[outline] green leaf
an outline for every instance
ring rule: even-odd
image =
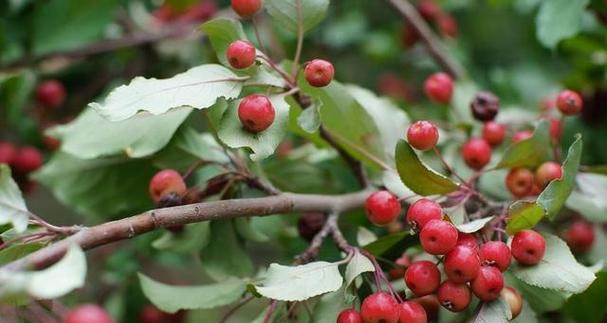
[[[203,268],[208,275],[216,281],[222,281],[230,277],[249,277],[253,274],[254,268],[250,258],[243,248],[237,237],[231,220],[222,220],[211,222],[211,240],[208,246],[201,251],[201,257]]]
[[[533,228],[546,214],[546,210],[536,203],[535,202],[521,201],[517,201],[511,205],[508,210],[507,225],[506,230],[509,235],[513,235],[522,230]]]
[[[587,289],[595,279],[595,275],[586,267],[578,263],[569,249],[566,243],[554,235],[544,234],[546,242],[546,251],[543,260],[538,264],[534,266],[523,266],[515,263],[511,268],[512,273],[521,280],[531,285],[543,288],[557,290],[563,292],[576,293],[580,293]]]
[[[229,160],[218,143],[215,140],[211,134],[205,133],[199,133],[191,127],[182,127],[173,137],[168,145],[161,151],[154,156],[154,165],[160,168],[169,168],[187,171],[194,163],[201,160],[227,164]]]
[[[586,166],[584,169],[585,172],[593,173],[598,174],[607,175],[607,165],[597,165],[593,166]]]
[[[209,222],[204,222],[200,223],[192,224],[185,226],[183,231],[178,233],[177,234],[169,231],[165,232],[161,237],[152,242],[153,247],[160,250],[169,251],[178,253],[189,254],[193,252],[198,252],[209,244],[211,235]]]
[[[400,140],[397,145],[395,154],[397,170],[402,181],[409,189],[418,194],[424,196],[439,194],[447,194],[458,190],[459,186],[450,179],[431,169],[421,161],[415,152],[405,140]]]
[[[375,268],[372,262],[367,257],[363,255],[356,249],[352,258],[348,264],[346,268],[345,275],[345,283],[344,288],[347,290],[354,280],[360,275],[366,272],[374,272]]]
[[[144,295],[158,308],[163,311],[169,313],[174,313],[180,310],[210,309],[230,304],[241,298],[246,289],[246,283],[244,280],[230,277],[223,281],[215,284],[195,286],[176,286],[164,284],[156,281],[140,273],[138,275]]]
[[[40,243],[31,243],[27,244],[18,244],[12,245],[0,251],[0,266],[7,264],[18,259],[22,258],[31,253],[40,249],[40,248],[44,246]]]
[[[526,300],[527,299],[523,299],[523,306],[521,311],[519,315],[513,320],[510,322],[517,323],[539,323],[538,318],[536,314]]]
[[[547,160],[551,151],[551,147],[549,131],[549,125],[548,121],[541,121],[536,128],[531,138],[521,141],[510,146],[504,153],[503,157],[495,168],[498,169],[505,168],[526,167],[533,168],[540,165],[543,162]]]
[[[117,122],[110,121],[102,117],[94,110],[89,108],[84,111],[78,118],[69,124],[53,128],[50,134],[62,140],[61,150],[79,158],[88,159],[111,155],[122,154],[135,158],[148,156],[162,149],[170,140],[179,127],[191,112],[191,108],[175,109],[161,115],[137,114],[132,118]]]
[[[359,246],[362,246],[370,244],[378,239],[377,235],[373,232],[365,227],[361,226],[359,226],[357,232],[357,240],[356,240]]]
[[[605,306],[605,301],[607,298],[607,273],[603,272],[597,273],[597,278],[587,290],[582,293],[569,298],[564,307],[564,312],[573,318],[578,322],[595,323],[603,322],[607,309]]]
[[[275,95],[270,97],[272,103],[276,112],[275,120],[271,126],[262,132],[255,134],[244,129],[238,115],[238,105],[240,101],[233,101],[224,114],[219,127],[218,136],[225,144],[232,148],[241,148],[245,147],[249,148],[254,152],[250,156],[252,160],[256,161],[264,159],[273,154],[276,148],[282,140],[286,132],[286,125],[288,120],[289,108],[284,95]]]
[[[539,41],[545,46],[549,48],[554,49],[560,41],[575,35],[580,31],[582,24],[583,16],[585,13],[589,0],[543,0],[536,19],[536,31]]]
[[[519,291],[532,309],[538,313],[542,313],[554,311],[560,309],[566,301],[572,294],[538,287],[530,285],[520,280],[510,273],[508,271],[504,276],[508,285],[513,287]],[[524,321],[520,323],[528,323]]]
[[[25,204],[25,202],[16,182],[12,179],[10,167],[4,164],[0,164],[0,225],[10,223],[14,227],[17,232],[23,232],[26,230],[29,217],[29,212]]]
[[[305,131],[309,133],[315,133],[321,125],[320,106],[316,104],[313,104],[307,108],[298,116],[297,121],[298,125]]]
[[[220,98],[232,99],[238,97],[242,89],[243,79],[239,79],[237,75],[221,65],[209,64],[192,68],[185,72],[166,79],[161,79],[137,77],[127,85],[123,85],[113,90],[106,98],[103,103],[90,103],[89,106],[95,109],[104,117],[112,121],[119,121],[127,119],[142,111],[146,111],[156,115],[165,113],[172,109],[186,106],[198,109],[205,109],[211,107]]]
[[[271,239],[265,234],[256,228],[253,224],[254,218],[247,218],[243,217],[234,219],[235,227],[240,236],[247,240],[258,242],[266,242]]]
[[[256,291],[265,297],[276,300],[285,301],[302,301],[318,295],[338,290],[342,285],[343,281],[338,268],[339,263],[331,263],[323,261],[319,261],[297,266],[285,266],[275,263],[271,264],[262,283],[255,286]]]
[[[607,196],[607,176],[597,174],[585,173],[579,173],[576,177],[577,187],[571,194],[566,202],[567,209],[568,208],[576,211],[586,218],[594,222],[607,222],[607,199],[604,198]]]
[[[1,112],[2,116],[11,124],[15,124],[19,121],[24,109],[25,105],[30,97],[35,85],[36,77],[32,71],[24,70],[19,73],[5,76],[0,76],[0,103],[3,108]]]
[[[37,3],[32,20],[33,25],[32,46],[35,55],[40,55],[79,48],[101,37],[104,29],[112,22],[119,0],[111,0],[88,2],[77,0],[50,0]]]
[[[265,6],[269,14],[283,27],[292,32],[298,32],[298,27],[299,17],[301,16],[303,24],[303,30],[308,31],[323,20],[329,7],[329,0],[265,0]]]
[[[248,40],[240,22],[232,19],[219,18],[211,20],[201,25],[200,29],[207,35],[211,44],[217,55],[218,60],[225,66],[229,66],[229,62],[227,60],[226,53],[227,49],[231,43],[237,40]]]
[[[378,239],[371,243],[364,246],[362,248],[376,256],[382,255],[384,253],[400,242],[408,236],[408,232],[401,232],[393,234],[386,235]]]
[[[344,285],[338,290],[321,296],[320,299],[314,308],[313,315],[313,321],[310,322],[319,323],[335,323],[336,318],[343,309],[347,307],[344,296]]]
[[[491,302],[486,302],[481,305],[480,310],[476,316],[469,322],[474,323],[508,323],[512,317],[512,313],[508,304],[504,298],[501,297]]]
[[[495,217],[491,216],[489,217],[483,218],[472,221],[469,222],[464,224],[456,225],[458,231],[466,233],[472,233],[480,230],[481,229]]]

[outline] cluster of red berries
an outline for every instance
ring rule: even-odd
[[[207,21],[215,15],[218,9],[214,0],[205,0],[192,4],[182,8],[176,7],[167,2],[166,2],[160,7],[154,11],[152,15],[156,24],[161,25],[174,22],[183,23],[190,23]]]
[[[446,12],[433,0],[420,0],[416,6],[417,10],[424,20],[425,20],[430,24],[436,27],[445,37],[456,38],[458,34],[458,26],[457,22],[453,16],[447,12]],[[402,42],[406,47],[410,47],[416,44],[420,38],[419,33],[407,22],[402,31]]]
[[[511,169],[507,175],[505,180],[506,186],[513,196],[517,198],[521,198],[529,196],[537,196],[550,182],[561,178],[562,174],[562,170],[561,165],[555,162],[549,161],[540,165],[534,172],[528,168],[520,167]]]
[[[30,192],[35,187],[34,183],[29,179],[29,175],[40,168],[43,163],[43,157],[41,152],[37,148],[29,146],[18,148],[13,144],[9,142],[0,142],[0,164],[6,164],[11,167],[14,177],[24,192]]]

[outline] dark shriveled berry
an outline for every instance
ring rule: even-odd
[[[302,214],[298,220],[297,226],[299,235],[304,239],[310,242],[322,228],[326,220],[326,215],[323,213],[306,213]]]
[[[494,120],[498,113],[500,105],[499,98],[493,94],[489,92],[480,92],[476,94],[476,95],[470,105],[471,110],[473,115],[477,120],[485,122]]]

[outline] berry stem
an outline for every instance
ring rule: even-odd
[[[301,0],[296,0],[297,20],[298,27],[297,34],[297,46],[293,63],[291,74],[292,78],[296,81],[299,68],[299,63],[303,46],[304,31],[303,20]]]
[[[251,22],[254,30],[255,36],[259,45],[260,49],[267,55],[269,55],[269,53],[267,52],[262,40],[259,30],[256,16],[254,16],[251,18]]]
[[[439,150],[435,145],[433,148],[434,152],[441,162],[448,172],[454,176],[464,184],[467,185],[465,180],[455,172],[455,170],[448,164]]]

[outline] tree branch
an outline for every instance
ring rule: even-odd
[[[426,22],[422,18],[415,7],[407,0],[385,0],[390,4],[406,19],[410,22],[412,26],[419,35],[427,47],[430,53],[439,65],[441,65],[444,70],[456,78],[462,78],[465,74],[464,69],[455,61],[450,58],[445,51],[440,42]]]
[[[236,199],[201,203],[147,211],[141,214],[91,227],[84,227],[77,233],[63,240],[35,252],[23,258],[6,265],[0,269],[16,270],[44,268],[59,260],[64,254],[71,244],[78,244],[82,249],[87,250],[114,242],[131,238],[161,228],[166,228],[193,223],[253,216],[260,216],[293,212],[312,212],[339,213],[361,207],[371,191],[365,190],[359,192],[335,196],[304,194],[284,193],[274,196],[258,198]]]

